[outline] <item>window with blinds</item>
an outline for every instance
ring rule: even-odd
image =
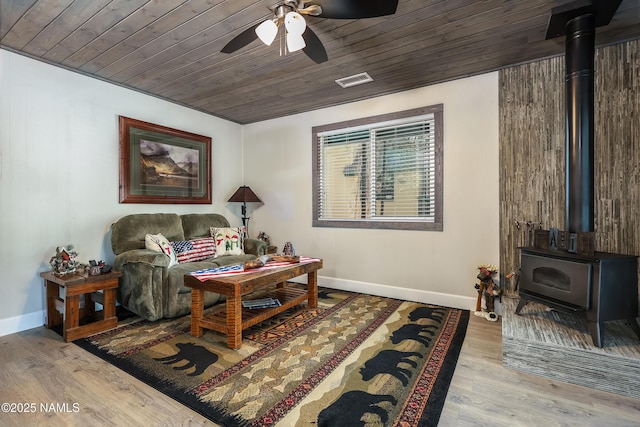
[[[314,128],[314,226],[388,228],[442,230],[442,130],[442,105],[360,120],[355,123],[341,123]]]

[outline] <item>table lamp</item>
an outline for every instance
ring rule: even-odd
[[[263,203],[260,199],[253,191],[249,186],[240,186],[236,191],[230,198],[227,202],[233,202],[242,203],[242,224],[248,236],[248,230],[247,226],[249,218],[246,215],[246,202],[254,202]]]

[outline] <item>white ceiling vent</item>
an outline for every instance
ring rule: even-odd
[[[351,76],[342,78],[335,80],[341,87],[345,88],[373,81],[373,79],[368,75],[369,74],[365,72]]]

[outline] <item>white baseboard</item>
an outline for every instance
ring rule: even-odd
[[[406,288],[349,280],[318,276],[318,285],[321,286],[340,290],[363,293],[391,298],[437,305],[474,311],[475,310],[476,298],[473,296],[462,296],[429,291]],[[307,275],[293,279],[297,282],[302,283],[306,283]],[[471,289],[473,295],[476,290]]]
[[[44,310],[4,319],[0,319],[0,336],[8,335],[14,333],[37,327],[43,326],[45,322],[46,312]]]

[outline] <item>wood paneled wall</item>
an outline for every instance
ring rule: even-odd
[[[519,247],[527,244],[527,220],[544,229],[555,227],[563,230],[565,225],[565,71],[564,56],[504,69],[500,73],[500,270],[504,274],[517,270],[519,263]],[[640,40],[597,49],[595,57],[595,159],[594,169],[596,250],[601,251],[640,255]],[[513,283],[507,280],[503,285],[507,294],[513,292]]]

